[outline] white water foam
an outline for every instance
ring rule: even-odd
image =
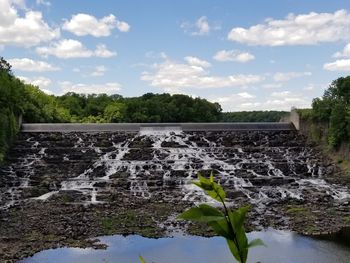
[[[78,136],[74,148],[91,149],[100,157],[87,169],[82,173],[73,178],[63,181],[57,189],[36,198],[44,201],[57,194],[61,191],[77,191],[90,198],[83,203],[92,204],[100,203],[99,198],[102,188],[95,186],[100,183],[110,184],[113,180],[112,175],[123,173],[127,175],[124,180],[129,182],[129,194],[139,198],[152,198],[154,194],[152,188],[147,184],[152,180],[163,180],[163,187],[176,180],[175,187],[181,195],[183,200],[197,203],[202,202],[217,203],[211,199],[200,189],[191,183],[199,170],[216,171],[216,177],[223,186],[235,191],[240,192],[254,204],[261,204],[276,200],[291,199],[301,200],[305,198],[304,192],[311,189],[324,193],[334,199],[340,201],[350,199],[349,190],[345,187],[329,184],[323,179],[324,169],[313,156],[311,151],[305,148],[298,152],[289,147],[270,147],[266,150],[260,149],[255,152],[246,152],[243,146],[224,147],[220,142],[211,142],[204,134],[196,135],[202,141],[200,146],[192,139],[193,134],[182,132],[179,127],[157,129],[146,127],[132,137],[120,143],[113,143],[113,148],[105,152],[102,147],[96,147],[90,142],[87,147],[83,139]],[[134,149],[129,145],[136,139],[140,141],[152,141],[151,160],[129,160],[124,158]],[[38,142],[33,142],[33,148],[38,149],[38,154],[30,156],[21,163],[21,167],[32,167],[39,162],[42,157],[46,155],[46,148],[40,148]],[[283,182],[277,185],[254,185],[254,178],[270,180],[277,179]],[[20,188],[8,188],[7,196],[11,196],[9,204],[13,204],[19,197]],[[307,179],[299,176],[297,165],[305,167]],[[288,172],[284,172],[275,165],[280,162],[287,164]],[[22,181],[20,187],[28,187],[30,172]],[[96,168],[104,170],[104,175],[97,177],[93,175]],[[65,161],[69,161],[69,153],[62,157]],[[174,172],[185,173],[179,177],[175,177]],[[285,179],[292,179],[293,184],[282,181]],[[254,168],[257,164],[264,168],[261,170]],[[160,178],[156,178],[156,174],[161,174]],[[167,148],[163,145],[172,145]],[[108,187],[108,191],[114,190]],[[264,140],[268,140],[267,136]]]

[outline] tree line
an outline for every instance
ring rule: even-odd
[[[223,112],[221,115],[221,121],[224,122],[278,122],[285,116],[289,114],[289,112],[283,111],[243,111],[239,112]]]
[[[312,103],[312,110],[304,110],[300,111],[303,118],[311,120],[316,123],[320,123],[327,127],[327,142],[331,147],[336,148],[340,146],[342,142],[348,143],[350,140],[350,76],[345,77],[341,77],[333,81],[325,91],[321,98],[315,98]]]

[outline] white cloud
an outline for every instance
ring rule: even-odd
[[[79,36],[91,35],[95,37],[103,37],[111,35],[111,31],[115,28],[122,32],[129,32],[130,28],[129,24],[123,21],[117,20],[115,16],[111,14],[100,19],[98,19],[91,15],[80,13],[79,14],[73,15],[70,21],[65,21],[62,27],[63,29],[72,33]]]
[[[286,82],[292,79],[298,78],[306,76],[310,76],[313,74],[310,72],[279,72],[274,74],[273,79],[277,82]]]
[[[282,84],[280,83],[270,83],[266,84],[263,84],[262,87],[266,89],[276,89],[282,87]]]
[[[315,86],[311,84],[307,85],[307,86],[302,89],[306,91],[311,91],[315,89]]]
[[[261,104],[262,103],[252,100],[256,97],[250,93],[245,92],[241,93],[236,94],[236,93],[220,97],[215,97],[209,100],[212,102],[217,102],[222,106],[224,111],[235,111],[252,110],[260,106]]]
[[[76,40],[68,39],[63,39],[58,42],[54,43],[49,46],[36,48],[36,52],[40,55],[44,57],[51,56],[55,56],[59,58],[69,59],[70,58],[84,58],[93,57],[93,56],[106,58],[116,56],[116,52],[109,51],[106,46],[102,44],[98,45],[95,51],[90,50],[85,47],[82,43]]]
[[[188,56],[184,58],[187,63],[192,66],[197,66],[205,68],[210,67],[211,65],[210,63],[204,60],[202,60],[196,57]]]
[[[116,26],[117,29],[122,32],[128,32],[130,30],[130,26],[127,22],[121,21],[117,21]]]
[[[63,39],[58,42],[54,43],[49,46],[45,47],[37,47],[36,52],[40,55],[46,57],[52,55],[50,56],[55,56],[59,58],[78,58],[89,57],[93,56],[93,51],[89,50],[80,42],[76,40],[68,39]]]
[[[302,108],[310,107],[311,99],[309,98],[305,98],[305,95],[286,90],[284,91],[276,92],[272,92],[269,98],[267,98],[266,102],[264,102],[263,106],[265,109],[286,110],[290,110],[292,106],[293,107]]]
[[[17,77],[24,82],[24,83],[39,87],[40,89],[41,90],[48,94],[53,94],[52,91],[51,91],[47,89],[51,84],[53,82],[49,79],[45,77],[36,77],[30,78],[21,76]]]
[[[83,83],[74,84],[68,81],[64,81],[59,83],[62,89],[62,92],[65,93],[69,92],[93,94],[99,94],[103,93],[110,94],[114,94],[121,90],[121,86],[120,84],[116,82],[101,84],[81,84]]]
[[[308,14],[303,14],[299,15],[289,14],[286,18],[282,20],[266,19],[265,23],[252,26],[247,29],[239,27],[233,28],[228,35],[228,40],[255,45],[281,46],[286,45],[311,45],[324,42],[334,42],[340,40],[346,40],[350,38],[350,14],[345,10],[340,10],[333,13],[320,13],[312,12]]]
[[[291,93],[290,91],[282,91],[280,92],[275,92],[271,93],[271,97],[275,97],[280,98],[290,97]]]
[[[96,57],[108,58],[111,57],[117,56],[117,53],[113,51],[108,50],[106,46],[103,44],[99,44],[96,49],[94,53]]]
[[[194,36],[202,36],[209,35],[212,30],[219,30],[220,28],[220,26],[216,25],[210,25],[206,16],[201,16],[195,23],[185,22],[184,22],[179,26],[185,31],[183,32],[188,33]]]
[[[102,65],[100,66],[96,66],[94,70],[91,74],[91,76],[96,76],[94,77],[100,76],[104,76],[104,75],[107,70],[108,69],[104,66]]]
[[[35,61],[31,59],[27,58],[15,58],[13,59],[9,59],[8,62],[12,65],[13,69],[17,70],[26,71],[37,72],[56,71],[60,70],[60,68],[43,61]]]
[[[196,21],[195,27],[196,26],[198,30],[197,32],[193,32],[193,35],[208,35],[210,32],[210,27],[208,22],[207,17],[203,16]]]
[[[27,8],[25,2],[25,0],[6,0],[3,2],[9,2],[14,5],[21,9],[26,10]]]
[[[346,57],[350,57],[350,43],[348,44],[344,47],[344,48],[342,52],[338,52],[333,55],[333,57],[337,58]]]
[[[5,0],[0,0],[0,45],[11,45],[29,47],[37,45],[43,42],[47,42],[59,37],[60,33],[59,29],[51,28],[43,19],[42,14],[43,13],[26,9],[23,1]],[[24,9],[23,11],[24,15],[20,15],[16,7]]]
[[[338,58],[345,58],[343,59],[339,59],[333,62],[327,63],[324,64],[323,67],[325,70],[332,71],[350,71],[350,43],[348,44],[347,44],[341,52],[336,52],[333,56],[333,57]]]
[[[296,94],[289,91],[284,91],[280,92],[275,92],[270,95],[265,97],[260,96],[256,96],[253,94],[247,93],[230,94],[225,96],[219,97],[214,97],[209,100],[215,102],[219,102],[222,106],[224,111],[241,111],[264,110],[285,110],[287,111],[291,109],[291,107],[303,108],[310,107],[311,99],[304,96],[300,94]]]
[[[309,108],[311,103],[311,99],[306,98],[302,97],[291,97],[287,98],[280,98],[276,99],[272,98],[263,103],[261,109],[270,110],[282,110],[289,111],[292,107],[301,108]]]
[[[217,52],[213,57],[215,60],[223,62],[230,61],[234,61],[244,63],[255,59],[255,56],[247,52],[243,52],[238,50],[221,50]]]
[[[199,89],[208,88],[236,87],[248,85],[260,82],[265,78],[261,76],[249,74],[250,75],[238,74],[240,75],[220,76],[212,76],[206,69],[206,67],[191,64],[193,60],[187,58],[187,63],[178,63],[167,59],[162,63],[153,65],[154,72],[143,72],[141,78],[143,80],[149,82],[151,86],[162,88],[168,92],[178,92],[182,89],[189,88],[195,88]]]
[[[350,71],[350,59],[339,59],[341,60],[337,60],[334,62],[324,64],[323,68],[326,70],[331,71]]]
[[[39,5],[51,6],[51,3],[49,1],[43,0],[36,0],[36,4]]]
[[[245,92],[241,92],[241,93],[236,94],[242,98],[246,99],[250,99],[255,98],[255,96],[249,93]]]
[[[264,109],[285,110],[289,110],[293,107],[299,108],[303,108],[310,107],[311,101],[311,99],[306,97],[301,94],[289,91],[283,91],[279,92],[274,92],[269,96],[271,97],[267,98],[263,105]]]
[[[147,58],[158,59],[162,58],[160,59],[167,59],[167,56],[165,52],[157,52],[153,51],[149,51],[145,53],[145,57]]]

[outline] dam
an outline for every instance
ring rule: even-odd
[[[62,239],[63,244],[74,244],[77,240],[104,234],[130,234],[135,233],[148,236],[164,236],[177,232],[205,235],[204,231],[176,220],[176,216],[186,208],[199,203],[217,204],[190,182],[196,179],[198,172],[206,176],[213,171],[215,180],[227,191],[228,206],[235,207],[251,204],[248,229],[255,230],[270,227],[308,233],[332,232],[348,224],[342,219],[348,215],[350,196],[349,188],[334,177],[335,167],[312,145],[289,123],[225,123],[215,124],[171,123],[162,124],[24,124],[21,134],[7,157],[7,162],[0,170],[0,214],[4,220],[1,237],[15,233],[24,240],[33,231],[44,239],[48,235]],[[23,223],[10,223],[17,220]]]

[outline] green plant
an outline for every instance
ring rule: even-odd
[[[248,241],[245,230],[244,225],[245,218],[249,208],[249,206],[243,207],[233,211],[226,206],[225,202],[226,194],[222,187],[215,182],[214,181],[213,173],[211,173],[209,180],[199,174],[198,177],[199,181],[193,182],[196,185],[201,188],[211,197],[222,204],[223,208],[223,212],[216,208],[206,204],[202,204],[192,208],[182,213],[178,218],[188,220],[207,223],[212,228],[216,234],[225,238],[232,254],[237,261],[241,263],[245,263],[247,260],[249,248],[256,246],[266,246],[260,239],[255,239],[248,243]]]
[[[206,204],[201,204],[186,211],[179,215],[178,218],[181,219],[207,223],[213,229],[216,234],[225,238],[232,254],[237,261],[241,263],[246,263],[249,249],[256,246],[266,246],[261,239],[255,239],[248,243],[248,241],[244,227],[245,218],[249,208],[249,206],[243,207],[233,211],[226,206],[225,202],[226,194],[222,187],[215,182],[214,181],[213,173],[211,173],[209,180],[199,174],[198,179],[200,180],[192,183],[196,185],[202,189],[211,197],[215,200],[220,202],[223,206],[224,211],[222,212],[216,208]],[[139,257],[141,263],[147,263],[141,256]]]

